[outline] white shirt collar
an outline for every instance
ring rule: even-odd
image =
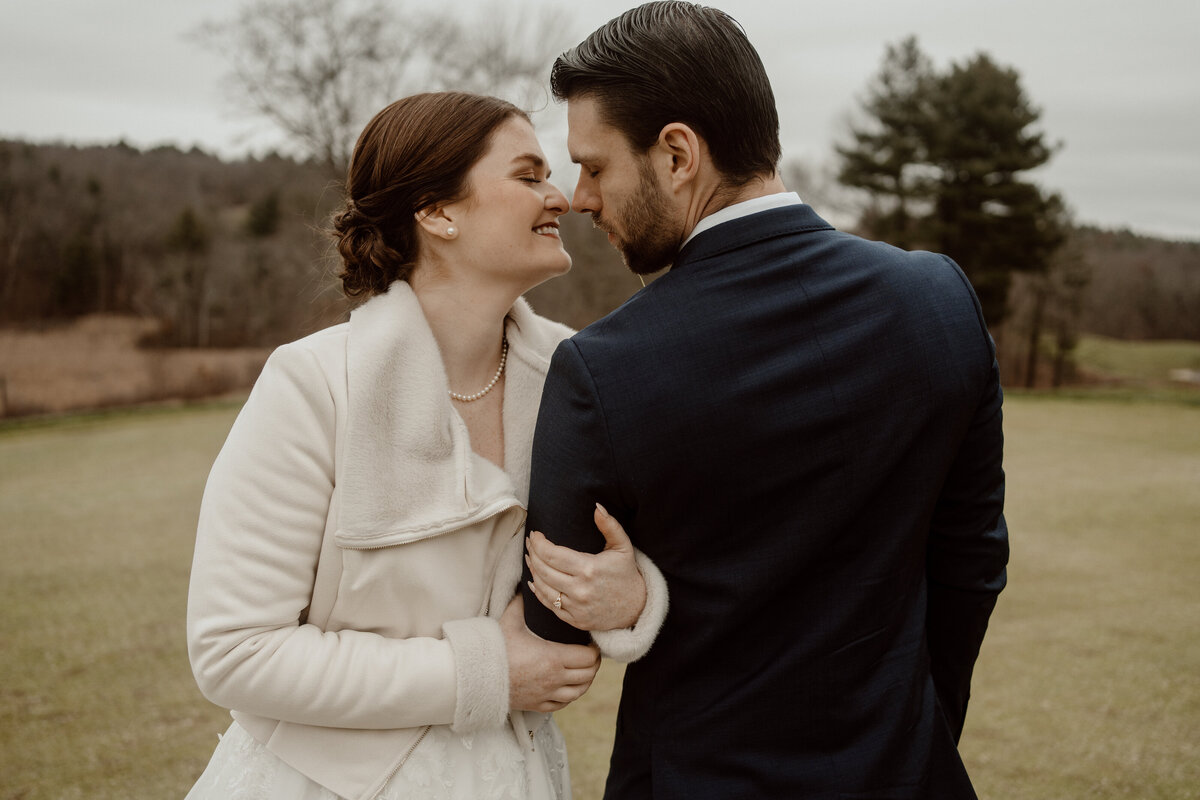
[[[698,234],[721,224],[746,216],[764,211],[787,206],[802,204],[802,200],[796,192],[783,192],[757,197],[731,205],[721,209],[700,220],[691,232],[681,247],[685,245]]]

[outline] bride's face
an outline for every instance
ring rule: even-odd
[[[517,282],[521,292],[570,269],[571,259],[564,249],[559,234],[558,218],[569,209],[569,203],[561,191],[549,182],[550,169],[532,127],[526,120],[513,116],[493,132],[489,149],[468,174],[469,196],[447,208],[459,233],[456,258],[481,276],[488,276],[508,283]]]

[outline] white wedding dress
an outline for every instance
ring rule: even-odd
[[[511,727],[498,727],[458,736],[445,725],[434,726],[374,800],[524,800],[531,796],[529,781],[549,779],[556,800],[570,800],[571,795],[565,743],[554,720],[547,720],[534,735],[534,751],[528,757],[540,759],[540,763],[527,763]],[[205,771],[187,796],[187,800],[344,800],[285,764],[234,722],[222,737]]]

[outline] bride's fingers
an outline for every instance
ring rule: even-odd
[[[527,584],[540,602],[545,606],[553,610],[557,611],[553,605],[554,600],[558,593],[553,590],[549,590],[544,584],[537,580],[535,575],[535,579],[527,582]]]
[[[526,558],[532,572],[547,583],[556,587],[569,587],[577,573],[565,571],[546,559],[543,544],[549,543],[541,533],[535,532],[527,540]]]
[[[530,555],[526,553],[525,561],[530,571],[535,590],[543,599],[548,597],[552,600],[557,592],[561,591],[563,585],[561,575],[554,575]]]
[[[594,512],[594,522],[606,540],[606,549],[615,549],[624,551],[632,549],[632,543],[622,525],[598,502]]]
[[[557,616],[571,624],[575,624],[562,606],[568,593],[570,577],[549,567],[535,556],[527,553],[525,559],[533,579],[532,587],[542,604],[554,611]]]
[[[549,700],[565,705],[570,703],[582,696],[590,686],[590,681],[586,684],[565,686],[561,687],[551,694]]]
[[[591,681],[584,684],[561,686],[548,693],[536,710],[549,712],[559,710],[583,696],[590,687]]]
[[[546,586],[536,580],[526,582],[540,602],[560,619],[574,626],[574,618],[563,606],[567,597],[557,590]]]
[[[527,551],[535,555],[548,566],[564,574],[572,576],[577,575],[586,567],[590,554],[585,554],[564,546],[554,544],[541,531],[531,531],[527,538]]]
[[[590,686],[595,677],[597,670],[593,669],[569,670],[564,674],[564,682],[567,686],[576,687],[581,687],[585,689]]]

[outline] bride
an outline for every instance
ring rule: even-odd
[[[234,720],[188,797],[197,800],[424,798],[569,798],[570,789],[564,742],[549,713],[579,698],[591,684],[607,641],[635,641],[633,659],[648,648],[665,614],[665,584],[653,565],[634,550],[615,519],[596,516],[610,546],[602,599],[578,614],[593,620],[595,646],[545,642],[525,629],[517,588],[522,564],[531,441],[549,355],[570,330],[534,314],[520,295],[570,267],[556,224],[569,202],[548,180],[550,171],[526,114],[502,100],[459,92],[406,97],[382,110],[363,130],[348,175],[346,207],[333,219],[346,293],[365,300],[346,322],[279,348],[269,360],[212,468],[201,507],[188,607],[188,648],[197,683],[209,700],[233,710]]]

